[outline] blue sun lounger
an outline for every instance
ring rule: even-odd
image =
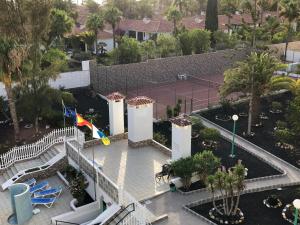
[[[53,196],[57,197],[61,194],[62,190],[62,189],[60,186],[59,188],[55,188],[47,189],[42,191],[36,192],[34,193],[34,197],[38,197]]]
[[[31,179],[30,179],[24,182],[26,184],[30,186],[32,186],[36,184],[36,180],[37,179],[33,178]]]
[[[34,186],[30,188],[30,193],[32,194],[36,192],[44,189],[48,187],[49,187],[49,185],[48,181],[44,181],[36,185],[34,185]]]
[[[53,204],[56,200],[56,198],[32,198],[31,201],[32,205],[43,205],[47,207],[47,208],[51,208]]]

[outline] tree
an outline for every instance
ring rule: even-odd
[[[211,32],[207,30],[205,30],[195,29],[191,31],[191,37],[193,45],[193,49],[196,54],[204,53],[205,52],[209,50],[211,42]]]
[[[208,0],[206,14],[205,25],[205,29],[213,33],[214,32],[218,30],[218,4],[217,0]]]
[[[174,4],[173,2],[174,6],[178,6],[179,8],[180,13],[183,13],[183,9],[186,5],[186,0],[174,0]]]
[[[152,18],[153,12],[153,3],[150,2],[152,1],[146,0],[139,0],[141,1],[136,1],[137,7],[137,14],[139,15],[137,15],[139,19],[148,18]]]
[[[248,125],[247,134],[250,135],[251,133],[251,128],[253,120],[257,120],[258,119],[260,104],[260,99],[261,95],[267,93],[270,89],[271,78],[276,70],[282,66],[277,59],[269,54],[264,52],[260,53],[252,52],[250,56],[244,62],[239,62],[235,68],[229,69],[225,71],[224,76],[224,83],[221,88],[221,96],[225,97],[232,93],[242,92],[250,98],[249,104],[248,121]]]
[[[292,29],[292,25],[300,16],[300,5],[299,1],[295,0],[282,0],[281,3],[282,11],[281,9],[280,16],[283,16],[287,21],[288,25],[288,34],[286,38],[285,45],[285,51],[284,56],[286,61],[286,59],[288,47],[293,30]]]
[[[290,104],[288,112],[288,121],[290,122],[292,129],[292,131],[296,136],[295,140],[299,146],[300,140],[299,142],[300,132],[300,119],[299,121],[300,115],[300,96],[296,96]]]
[[[154,59],[156,56],[156,46],[154,41],[152,40],[146,40],[148,41],[144,41],[140,43],[141,51],[142,55],[146,58],[146,60],[150,59]]]
[[[12,90],[12,86],[15,79],[21,73],[21,69],[22,65],[27,53],[27,50],[19,44],[19,43],[12,39],[8,39],[0,36],[0,81],[4,84],[8,100],[10,112],[14,127],[15,139],[18,142],[20,133],[18,120],[15,103],[15,98]]]
[[[230,33],[231,25],[231,20],[232,16],[239,8],[240,4],[240,0],[221,0],[221,6],[222,10],[227,17],[228,19],[227,25],[228,29],[228,33]]]
[[[164,58],[178,53],[178,43],[176,38],[171,35],[167,34],[160,34],[157,39],[157,46],[159,50],[161,57]]]
[[[74,24],[74,20],[70,17],[68,15],[66,12],[66,11],[58,9],[53,9],[51,10],[50,19],[50,27],[49,38],[48,43],[52,43],[51,42],[56,40],[61,41],[62,38],[64,34],[70,32]]]
[[[214,207],[220,215],[230,216],[232,215],[236,215],[238,209],[240,198],[241,193],[245,188],[245,169],[243,165],[238,164],[228,172],[224,170],[216,172],[214,175],[210,175],[207,180],[208,185],[213,196],[213,203]],[[221,194],[222,205],[217,206],[215,202],[215,193],[217,192]]]
[[[99,4],[95,1],[93,0],[85,0],[84,3],[84,4],[88,9],[90,13],[94,14],[99,12],[100,8]]]
[[[119,23],[121,19],[122,13],[119,9],[113,6],[109,6],[105,11],[104,17],[106,22],[110,24],[112,26],[113,36],[113,46],[115,49],[116,45],[116,37],[115,31],[116,33],[116,27],[118,23]]]
[[[266,11],[270,9],[271,1],[272,0],[258,0],[258,4],[260,11],[260,27],[263,23],[264,15],[265,11]]]
[[[217,142],[219,141],[220,137],[221,136],[219,131],[217,129],[211,128],[205,128],[201,130],[200,133],[201,138],[203,138],[203,140],[210,143]]]
[[[182,16],[182,15],[175,7],[171,6],[168,10],[167,13],[167,17],[168,21],[172,21],[173,25],[173,33],[176,34],[177,30],[177,23],[181,20]]]
[[[249,24],[244,24],[251,32],[252,36],[251,40],[252,48],[256,48],[256,42],[257,28],[257,24],[259,20],[258,2],[258,0],[245,0],[242,5],[242,7],[247,14],[248,12],[251,16],[252,22],[252,24],[248,25]]]
[[[139,44],[139,43],[136,39],[127,37],[128,36],[124,36],[121,40],[119,46],[113,52],[113,56],[115,60],[115,62],[117,62],[120,64],[124,64],[140,62],[141,60],[141,50]]]
[[[299,96],[300,94],[300,80],[296,80],[287,76],[274,76],[276,77],[272,77],[271,82],[271,88],[274,90],[280,90],[285,89],[291,91],[294,96]]]
[[[275,34],[279,31],[280,31],[280,23],[278,19],[278,18],[270,16],[266,19],[266,23],[263,24],[263,29],[265,34],[268,34],[269,38],[268,37],[269,41],[272,41]]]
[[[97,46],[98,32],[99,30],[103,30],[104,28],[104,21],[103,16],[99,13],[96,13],[89,15],[87,19],[86,26],[88,29],[88,30],[93,32],[94,34],[95,48],[96,54],[97,56],[98,50]]]
[[[211,152],[213,151],[205,151],[195,154],[193,158],[194,162],[195,169],[198,174],[199,175],[201,180],[205,183],[207,182],[207,178],[209,175],[213,175],[221,165],[221,163],[220,158],[218,158]]]
[[[188,190],[191,184],[191,180],[192,176],[195,171],[195,169],[194,162],[192,157],[189,157],[185,158],[181,158],[171,163],[171,167],[174,172],[175,175],[181,178],[184,189]]]
[[[192,39],[193,40],[191,36],[191,32],[186,31],[179,33],[177,37],[179,41],[181,49],[183,55],[191,55],[193,50],[193,43]]]

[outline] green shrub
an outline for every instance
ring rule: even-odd
[[[169,119],[173,117],[173,111],[172,107],[168,105],[166,109],[167,118]]]
[[[158,132],[154,132],[153,137],[154,140],[165,146],[166,146],[167,142],[167,141],[166,137],[162,134]]]
[[[192,128],[193,132],[198,133],[204,128],[204,127],[199,117],[194,116],[190,116],[190,117],[192,124]]]
[[[291,143],[294,137],[293,133],[290,130],[286,128],[282,129],[278,129],[274,131],[274,134],[277,139],[282,143]]]
[[[92,56],[90,52],[75,52],[73,56],[74,59],[79,61],[83,61],[92,59]]]
[[[282,110],[282,104],[280,102],[274,101],[271,103],[271,109],[274,111]]]
[[[191,184],[191,180],[192,176],[195,171],[194,162],[192,157],[188,157],[186,158],[180,158],[179,160],[172,162],[171,166],[173,171],[174,171],[174,174],[182,179],[182,182],[184,189],[188,190],[189,189]]]
[[[287,123],[284,121],[278,120],[276,123],[277,130],[278,129],[283,129],[287,128]]]
[[[203,140],[209,142],[215,142],[219,141],[221,135],[219,131],[213,128],[204,128],[204,129],[200,131],[200,135]]]
[[[73,197],[77,199],[78,203],[78,205],[82,205],[85,199],[85,189],[87,186],[85,182],[85,178],[83,174],[81,172],[77,172],[75,176],[70,182],[70,191]]]

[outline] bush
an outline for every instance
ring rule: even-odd
[[[274,133],[275,137],[280,141],[278,142],[285,143],[289,143],[293,140],[294,136],[293,134],[289,129],[285,128],[283,129],[278,129],[274,131]]]
[[[173,111],[172,107],[168,105],[166,109],[167,118],[169,119],[173,117]]]
[[[223,98],[222,98],[220,102],[220,103],[222,110],[222,111],[226,116],[230,114],[232,110],[231,102],[227,99]]]
[[[184,189],[188,190],[191,184],[191,180],[192,176],[195,171],[194,162],[192,157],[188,157],[186,158],[180,158],[179,160],[172,162],[171,167],[174,172],[174,174],[182,179],[182,182]]]
[[[153,139],[163,145],[166,146],[167,142],[167,141],[166,137],[162,134],[158,132],[154,132]]]
[[[278,111],[282,110],[282,104],[280,102],[274,101],[273,101],[271,105],[271,110],[275,112]]]
[[[73,59],[77,60],[78,61],[83,61],[92,59],[92,56],[90,52],[74,52]]]
[[[193,132],[198,133],[204,128],[204,127],[200,119],[201,118],[199,118],[195,116],[190,116],[190,117],[192,124],[192,128]]]
[[[200,131],[200,135],[203,140],[209,142],[215,142],[219,141],[221,135],[219,131],[213,128],[204,128],[204,129]]]
[[[276,122],[276,128],[279,129],[283,129],[287,128],[287,123],[283,121],[279,120]]]
[[[70,182],[70,191],[73,197],[77,199],[78,203],[78,205],[82,205],[85,199],[85,188],[87,187],[85,182],[85,178],[83,174],[81,172],[77,172],[75,176]]]

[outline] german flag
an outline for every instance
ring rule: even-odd
[[[92,130],[92,124],[86,120],[81,116],[77,113],[76,114],[76,122],[77,126],[86,126],[90,129]]]

